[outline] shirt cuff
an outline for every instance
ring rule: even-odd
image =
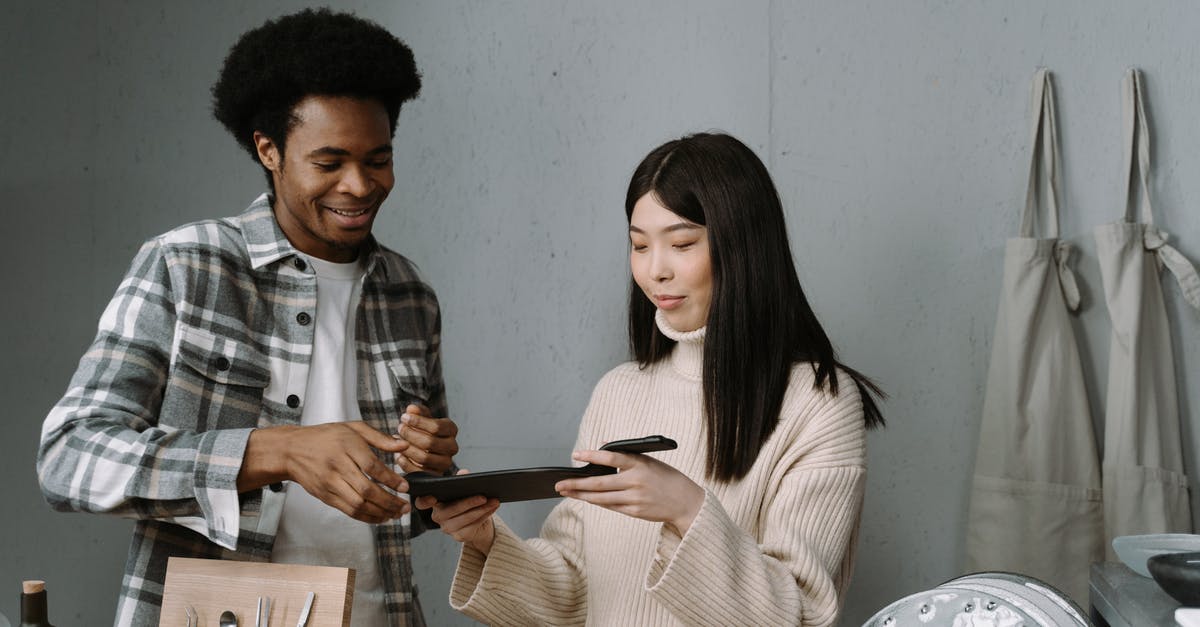
[[[218,545],[236,551],[241,521],[241,504],[237,487],[237,479],[242,463],[249,436],[253,428],[239,429],[219,429],[203,432],[195,459],[193,475],[196,498],[207,525],[207,537]]]

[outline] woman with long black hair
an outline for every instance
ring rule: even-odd
[[[494,515],[500,503],[480,496],[447,504],[420,497],[416,507],[434,508],[433,519],[464,545],[450,597],[453,607],[489,624],[751,625],[834,625],[851,572],[865,484],[865,429],[884,424],[873,396],[881,393],[869,379],[839,362],[798,281],[787,238],[780,199],[764,165],[748,147],[726,134],[696,134],[666,143],[650,153],[635,170],[626,196],[632,278],[629,299],[629,338],[635,360],[614,368],[598,382],[580,427],[574,460],[619,468],[618,474],[561,481],[555,488],[566,498],[547,518],[539,538],[522,541]],[[675,438],[680,448],[652,456],[595,450],[603,443],[653,433]]]

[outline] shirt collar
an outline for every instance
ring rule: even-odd
[[[241,228],[252,267],[257,270],[267,265],[299,254],[284,234],[274,215],[269,194],[263,193],[240,215]],[[369,275],[378,264],[381,253],[380,247],[372,234],[364,243],[361,253],[367,255],[364,266],[364,274]]]

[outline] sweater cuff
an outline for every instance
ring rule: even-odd
[[[713,568],[723,568],[728,567],[719,556],[712,553],[712,547],[723,547],[728,541],[730,529],[740,532],[740,528],[730,519],[715,495],[706,488],[704,502],[688,530],[682,537],[669,525],[662,525],[654,559],[646,576],[645,585],[646,591],[654,595],[677,595],[686,599],[695,589],[694,581],[704,579]]]
[[[496,603],[493,594],[489,594],[490,583],[498,579],[502,582],[514,575],[504,572],[504,564],[513,562],[513,557],[520,554],[522,541],[497,515],[492,517],[495,535],[491,549],[485,554],[464,544],[451,586],[449,601],[453,609],[474,616],[484,615],[493,616],[506,613],[504,607]]]

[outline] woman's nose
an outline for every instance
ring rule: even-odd
[[[666,254],[660,252],[652,253],[651,268],[651,275],[655,281],[660,281],[668,280],[673,277],[673,271]]]

